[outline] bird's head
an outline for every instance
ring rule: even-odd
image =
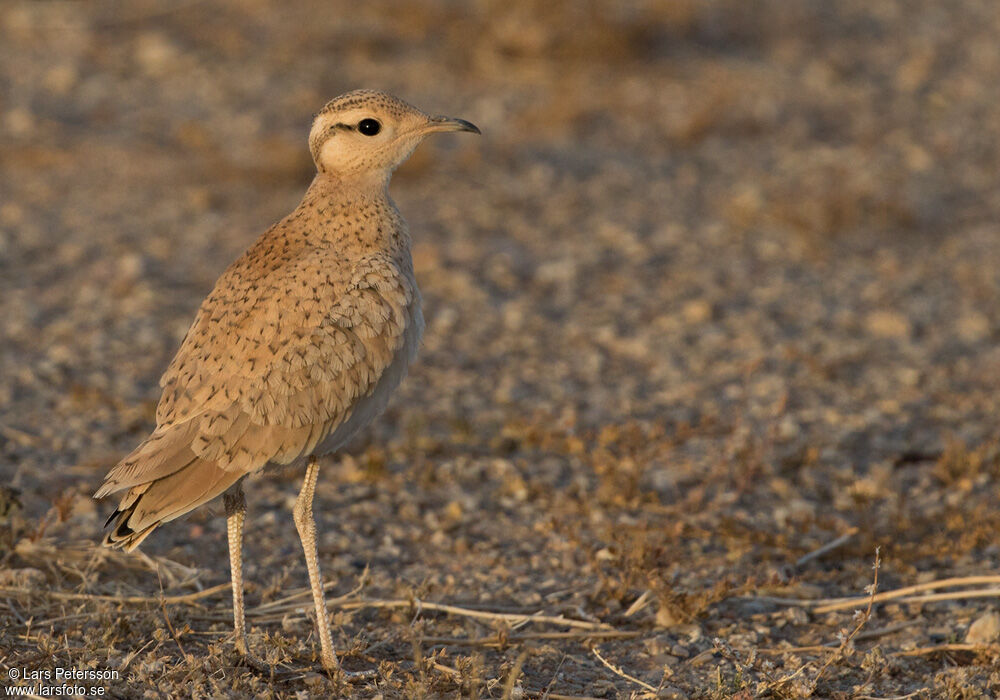
[[[341,95],[328,102],[315,117],[309,139],[310,150],[319,171],[343,179],[367,179],[386,180],[394,169],[402,163],[428,134],[445,131],[464,131],[480,133],[478,128],[465,120],[439,116],[430,116],[409,104],[389,94],[368,90],[357,90]]]

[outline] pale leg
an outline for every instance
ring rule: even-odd
[[[242,550],[243,526],[246,510],[244,495],[241,487],[238,483],[234,488],[224,494],[224,502],[227,520],[228,542],[229,548],[234,620],[235,644],[236,650],[248,664],[260,670],[271,671],[267,665],[250,654],[246,636],[242,563]]]
[[[293,517],[303,546],[315,608],[317,629],[321,645],[321,659],[323,667],[330,672],[339,671],[339,663],[334,651],[328,612],[326,606],[321,574],[319,568],[316,540],[316,531],[312,508],[318,472],[318,464],[315,457],[310,457],[303,485],[293,510]]]

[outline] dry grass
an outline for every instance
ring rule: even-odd
[[[0,10],[0,460],[0,667],[43,671],[61,667],[115,669],[112,697],[643,698],[977,698],[1000,693],[998,640],[966,639],[970,626],[997,608],[1000,514],[1000,315],[1000,222],[997,15],[990,0],[883,2],[595,1],[221,2],[5,3]],[[299,546],[286,507],[301,475],[276,470],[248,483],[247,600],[252,647],[277,668],[272,678],[241,667],[231,649],[224,522],[210,507],[162,528],[132,557],[96,548],[107,507],[89,498],[105,469],[150,429],[161,373],[213,279],[262,227],[294,206],[312,172],[304,144],[309,117],[329,96],[362,85],[390,89],[422,106],[470,118],[484,129],[483,140],[427,144],[397,175],[392,191],[412,227],[428,325],[421,356],[386,415],[343,455],[324,464],[315,506],[337,649],[348,669],[372,673],[351,683],[319,674]],[[869,560],[880,551],[876,592]]]

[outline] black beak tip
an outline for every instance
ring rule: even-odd
[[[454,120],[461,125],[465,131],[481,135],[481,130],[475,125],[468,121],[461,119]]]
[[[477,134],[481,134],[480,128],[468,121],[463,119],[444,116],[431,117],[431,123],[444,125],[448,131],[460,131],[469,132]]]

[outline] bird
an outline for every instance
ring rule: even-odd
[[[464,119],[429,115],[395,96],[375,90],[355,90],[331,99],[314,117],[307,143],[317,172],[296,209],[265,231],[221,276],[201,305],[176,355],[160,379],[162,389],[153,432],[107,473],[94,498],[121,493],[119,504],[107,521],[103,545],[131,552],[160,525],[222,495],[226,514],[234,622],[234,646],[242,661],[258,669],[268,668],[248,647],[243,596],[242,545],[246,506],[242,483],[245,477],[273,465],[305,466],[305,477],[292,513],[304,553],[314,605],[322,667],[332,673],[342,672],[334,647],[317,552],[313,503],[321,456],[336,451],[383,410],[416,355],[424,326],[420,294],[414,275],[408,227],[388,192],[390,176],[426,136],[438,132],[482,132]]]

